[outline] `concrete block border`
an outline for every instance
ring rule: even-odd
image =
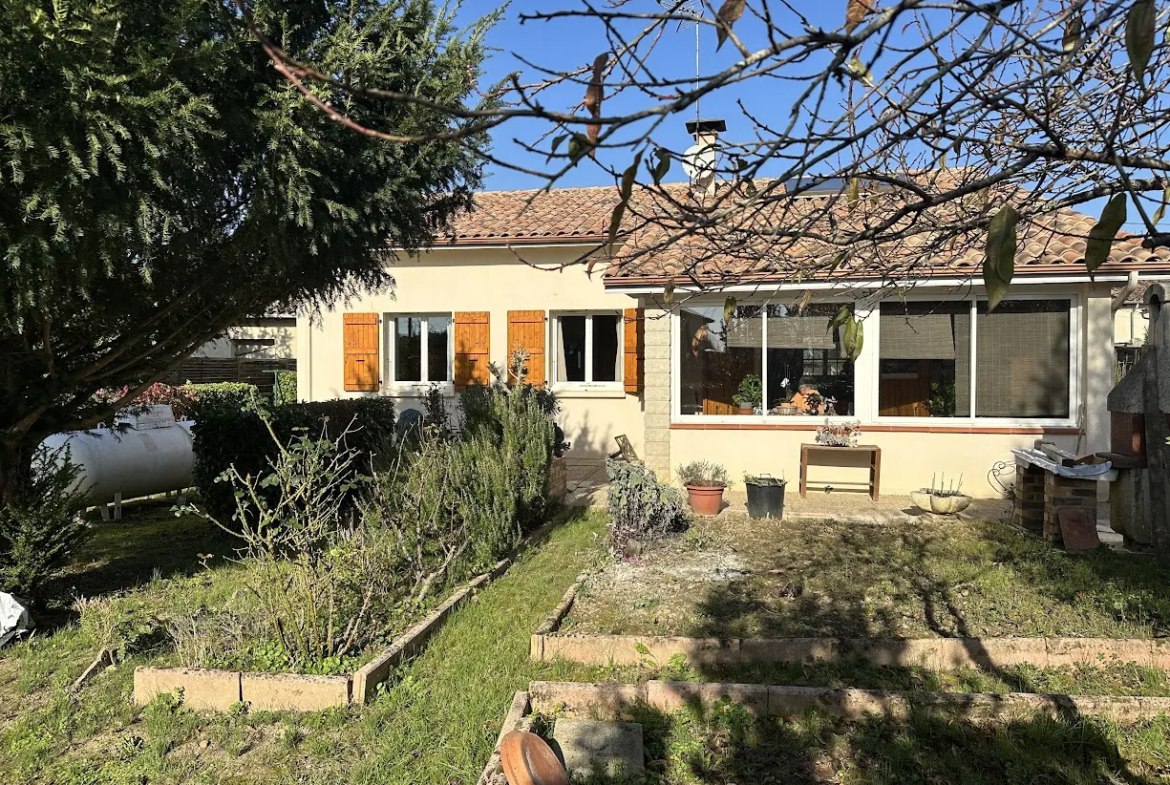
[[[526,730],[530,725],[531,705],[528,692],[515,692],[508,712],[504,720],[493,751],[478,780],[476,785],[508,785],[506,778],[503,773],[499,749],[503,738],[507,734],[515,730]]]
[[[527,695],[531,711],[566,716],[616,716],[625,708],[639,703],[661,711],[675,711],[692,702],[711,703],[725,698],[744,707],[757,716],[799,716],[815,708],[835,717],[854,721],[876,713],[902,722],[915,710],[941,714],[956,719],[1001,721],[1029,717],[1039,713],[1055,717],[1098,716],[1124,723],[1141,722],[1170,712],[1170,697],[1075,696],[1031,693],[914,693],[865,690],[742,684],[651,681],[635,685],[532,682]]]
[[[558,632],[588,577],[583,573],[566,593],[561,602],[530,638],[530,658],[536,661],[562,659],[588,665],[636,665],[649,658],[664,664],[674,655],[684,654],[691,664],[702,665],[793,663],[820,661],[859,660],[875,666],[894,667],[918,666],[941,671],[998,668],[1028,664],[1040,668],[1130,661],[1142,666],[1170,670],[1170,639],[1044,638],[935,638],[915,639],[767,638],[727,639],[625,635],[562,634]]]
[[[325,676],[294,674],[281,674],[203,669],[138,667],[134,674],[134,699],[137,705],[146,705],[162,694],[181,693],[185,704],[194,710],[226,712],[242,701],[257,710],[311,712],[352,704],[363,705],[375,695],[378,686],[388,680],[396,668],[422,650],[427,640],[443,625],[450,613],[470,599],[480,589],[505,573],[521,553],[545,539],[559,521],[555,520],[544,524],[528,535],[510,554],[454,592],[429,615],[399,636],[390,646],[352,674],[343,676]]]

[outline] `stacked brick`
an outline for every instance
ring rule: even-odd
[[[1043,535],[1045,540],[1058,544],[1063,541],[1059,519],[1059,509],[1064,508],[1080,507],[1089,509],[1092,520],[1096,521],[1097,491],[1097,481],[1093,479],[1082,479],[1062,477],[1051,473],[1045,473],[1044,484],[1044,500]]]
[[[1045,472],[1037,467],[1016,463],[1015,502],[1015,524],[1038,533],[1043,532],[1045,517]]]

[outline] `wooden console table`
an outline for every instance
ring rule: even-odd
[[[801,499],[807,496],[809,456],[811,452],[824,451],[842,453],[869,453],[869,472],[868,491],[873,501],[877,501],[879,497],[881,458],[881,449],[875,445],[863,445],[848,447],[840,447],[806,443],[801,445],[800,478],[799,490]],[[859,483],[842,483],[846,485],[861,484]]]

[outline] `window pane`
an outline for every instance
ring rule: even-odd
[[[586,316],[562,316],[558,318],[557,359],[557,381],[566,382],[584,382],[586,378],[585,370],[586,366],[585,350],[586,338]]]
[[[449,381],[448,345],[451,321],[450,317],[440,316],[433,316],[428,318],[428,341],[427,356],[428,380],[432,382],[445,382]]]
[[[592,372],[592,381],[597,382],[616,382],[619,378],[618,364],[619,360],[619,331],[620,316],[615,315],[593,315],[592,320],[593,343]]]
[[[418,381],[422,380],[421,369],[421,319],[414,317],[395,317],[395,381]]]
[[[775,304],[767,306],[768,375],[766,389],[769,413],[785,415],[850,415],[854,414],[854,364],[848,360],[841,346],[841,329],[830,327],[831,320],[841,308],[840,304],[811,304],[802,311],[789,304]]]
[[[759,307],[738,306],[730,321],[724,321],[722,304],[707,306],[684,306],[679,315],[680,332],[679,337],[681,414],[686,415],[723,415],[739,413],[741,402],[754,407],[762,406],[762,399],[755,399],[750,393],[751,389],[759,389],[763,353],[762,338],[762,317]],[[742,386],[744,395],[740,396]]]
[[[1001,302],[995,312],[988,314],[985,301],[978,304],[976,355],[976,417],[1069,417],[1070,323],[1070,306],[1068,300],[1017,300]]]
[[[970,302],[923,302],[903,303],[889,302],[880,304],[879,391],[879,414],[883,416],[938,417],[970,416]]]

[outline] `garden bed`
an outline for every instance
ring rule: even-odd
[[[1064,696],[902,695],[851,690],[812,690],[744,684],[694,684],[654,682],[635,686],[533,683],[528,692],[515,695],[503,730],[528,729],[547,737],[562,716],[641,722],[647,769],[653,781],[669,785],[741,782],[1083,782],[1126,781],[1155,781],[1170,776],[1170,717],[1157,711],[1166,701],[1126,699],[1070,699]],[[479,779],[486,785],[504,783],[494,756]]]
[[[885,638],[890,639],[1042,637],[1149,639],[1170,635],[1170,587],[1151,558],[1102,550],[1081,556],[1061,552],[1007,524],[975,521],[932,521],[910,525],[860,525],[855,523],[757,520],[738,515],[697,520],[689,531],[643,544],[637,556],[608,564],[585,582],[561,628],[563,633],[593,635],[678,636],[726,641],[753,638]]]

